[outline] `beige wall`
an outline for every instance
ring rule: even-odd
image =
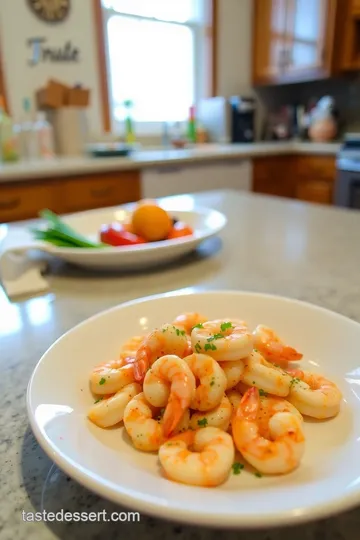
[[[219,5],[218,24],[218,83],[217,94],[228,97],[232,95],[242,95],[251,93],[251,58],[252,24],[252,8],[253,0],[218,0]]]
[[[53,25],[41,21],[30,11],[26,0],[0,0],[1,45],[4,64],[4,72],[10,109],[15,119],[18,119],[22,111],[22,103],[24,96],[33,99],[35,90],[43,85],[51,76],[70,84],[80,83],[90,88],[92,93],[92,105],[88,114],[91,130],[95,132],[101,128],[100,124],[101,116],[100,109],[97,53],[95,40],[94,19],[91,0],[71,0],[71,11],[67,20],[61,23]],[[47,45],[52,46],[63,46],[69,38],[80,50],[80,60],[76,63],[52,63],[48,62],[33,66],[29,65],[30,50],[27,44],[28,38],[43,37],[48,38]]]

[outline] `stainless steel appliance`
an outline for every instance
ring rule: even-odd
[[[345,135],[344,143],[337,157],[337,175],[334,192],[334,205],[351,208],[360,209],[360,133],[355,133]]]
[[[199,104],[197,113],[198,119],[207,131],[212,142],[225,143],[248,143],[254,141],[255,117],[255,99],[247,97],[234,96],[228,99],[220,96],[202,100]]]

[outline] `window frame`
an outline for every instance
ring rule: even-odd
[[[194,32],[194,45],[196,53],[194,65],[195,70],[197,65],[204,65],[198,59],[207,58],[208,65],[206,70],[209,75],[208,79],[205,83],[205,76],[199,77],[195,77],[195,101],[201,95],[216,96],[217,77],[216,52],[217,28],[218,0],[207,0],[210,18],[208,25],[201,26],[191,23],[173,23],[192,28]],[[114,10],[105,10],[103,9],[101,0],[93,0],[93,5],[95,21],[95,27],[97,38],[98,57],[103,126],[104,132],[112,132],[120,124],[113,117],[109,81],[110,77],[109,48],[107,44],[106,26],[110,16],[118,15],[138,19],[147,19],[147,17],[138,16],[127,14],[121,14]],[[161,133],[162,122],[141,122],[141,135],[151,135]]]

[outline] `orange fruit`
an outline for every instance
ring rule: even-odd
[[[132,224],[134,232],[138,235],[149,241],[155,241],[164,240],[168,235],[172,227],[172,220],[166,211],[157,205],[151,203],[145,204],[145,203],[138,206],[134,211],[132,215]]]

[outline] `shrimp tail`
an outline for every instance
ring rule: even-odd
[[[177,434],[173,436],[169,439],[169,441],[174,442],[180,441],[185,442],[185,443],[188,447],[193,445],[195,437],[195,431],[191,430],[187,430],[187,431],[180,433]]]
[[[180,422],[183,416],[185,410],[179,398],[175,396],[171,396],[166,407],[163,419],[163,429],[165,437],[169,437],[174,431]]]
[[[145,349],[145,348],[140,347],[136,354],[135,360],[133,363],[134,377],[137,382],[142,382],[149,367],[149,363],[147,353]]]
[[[287,369],[286,372],[294,378],[298,378],[302,380],[304,377],[304,373],[302,370],[295,368],[291,369]]]
[[[236,411],[236,417],[249,420],[255,420],[257,416],[259,410],[260,404],[260,397],[258,389],[256,387],[252,387],[246,391],[242,398]]]

